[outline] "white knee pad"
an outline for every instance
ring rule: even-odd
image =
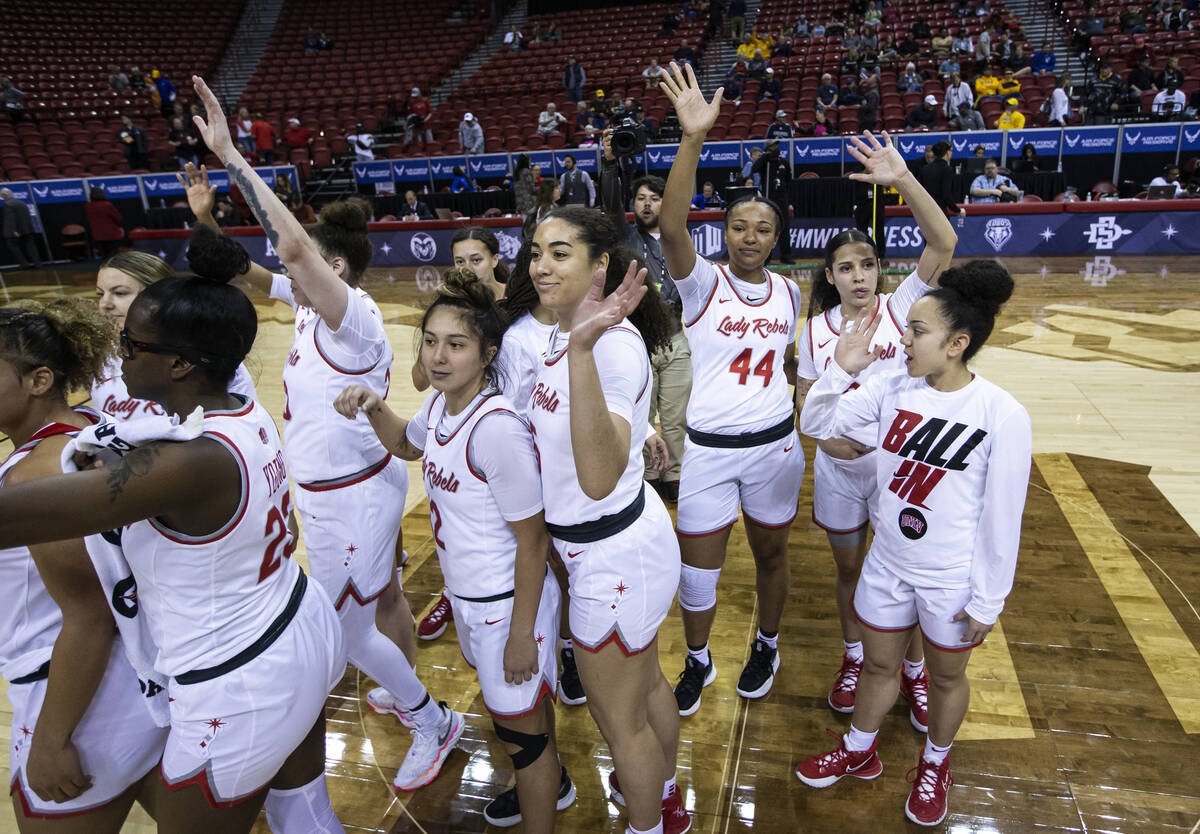
[[[717,600],[716,590],[722,569],[702,569],[683,564],[682,567],[678,595],[679,605],[684,610],[696,612],[710,609],[716,606]]]
[[[326,786],[325,776],[323,772],[319,777],[301,788],[286,790],[271,789],[266,798],[264,807],[269,827],[274,834],[345,834],[345,830],[333,812]]]

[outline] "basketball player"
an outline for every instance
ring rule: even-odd
[[[124,327],[124,319],[133,300],[146,286],[174,274],[174,270],[164,260],[148,253],[137,251],[117,252],[105,260],[98,269],[96,284],[100,312],[113,323],[118,331]],[[162,415],[162,409],[158,404],[134,399],[129,396],[121,376],[120,359],[113,358],[105,368],[99,380],[91,386],[91,399],[94,407],[110,418],[119,421],[146,415]],[[253,400],[257,397],[251,376],[243,363],[239,366],[231,384],[230,391]]]
[[[383,443],[397,455],[411,461],[421,458],[438,556],[456,614],[458,638],[464,657],[476,670],[486,706],[516,770],[516,789],[510,808],[489,802],[484,815],[489,824],[508,826],[524,821],[525,832],[552,832],[556,808],[566,808],[574,801],[575,789],[557,759],[553,706],[557,669],[555,653],[560,591],[545,562],[550,540],[545,527],[537,459],[528,426],[496,384],[496,361],[507,324],[491,290],[468,269],[449,269],[423,319],[420,362],[434,389],[412,421],[403,421],[366,387],[350,386],[334,406],[350,419],[364,412]]]
[[[154,768],[162,754],[168,731],[154,724],[134,671],[114,633],[113,617],[82,541],[72,540],[0,549],[0,593],[4,594],[0,623],[0,664],[13,710],[9,768],[17,827],[24,834],[105,834],[118,832],[135,798],[154,795]],[[67,393],[91,385],[111,359],[117,331],[89,304],[72,298],[0,310],[0,402],[0,428],[12,441],[16,449],[0,467],[0,483],[5,489],[60,473],[60,455],[70,436],[99,419],[91,410],[69,408]]]
[[[706,102],[689,64],[681,70],[674,62],[661,85],[674,106],[684,132],[664,193],[660,222],[662,253],[682,299],[684,323],[692,357],[693,387],[687,410],[687,436],[681,474],[677,524],[683,560],[679,597],[689,655],[674,691],[680,715],[690,715],[699,708],[702,690],[715,680],[717,672],[707,644],[716,610],[716,591],[731,529],[741,509],[757,573],[758,629],[751,655],[736,685],[739,696],[755,699],[768,695],[779,666],[778,633],[789,586],[787,544],[790,525],[796,514],[805,461],[794,425],[792,396],[788,390],[801,294],[794,282],[764,267],[786,224],[777,206],[757,195],[732,202],[724,216],[729,265],[718,265],[697,255],[686,224],[702,144],[719,111],[721,94]]]
[[[253,343],[258,325],[254,307],[244,294],[226,283],[235,275],[232,263],[225,273],[208,278],[173,276],[143,289],[130,307],[121,336],[122,372],[131,396],[160,403],[167,414],[187,414],[203,408],[203,435],[187,441],[150,443],[134,449],[117,466],[42,479],[0,489],[0,547],[120,530],[120,544],[136,581],[136,601],[155,639],[157,671],[169,678],[170,728],[159,769],[167,790],[155,800],[160,831],[248,832],[271,788],[282,789],[267,805],[273,831],[340,833],[324,784],[324,707],[327,694],[345,671],[341,632],[328,598],[289,557],[294,545],[285,521],[288,510],[287,473],[274,420],[254,402],[228,392],[230,382]]]
[[[270,295],[296,310],[294,343],[284,369],[284,434],[290,472],[296,481],[296,498],[312,572],[329,594],[341,619],[349,659],[391,694],[387,707],[413,727],[413,742],[392,784],[399,790],[412,791],[432,781],[464,732],[464,716],[432,700],[399,645],[400,635],[384,635],[376,624],[379,597],[398,582],[393,566],[396,541],[403,515],[408,476],[406,465],[383,448],[365,417],[347,422],[333,408],[333,401],[348,384],[358,383],[386,397],[393,355],[376,302],[358,286],[371,260],[372,247],[366,233],[370,207],[356,198],[324,206],[311,232],[304,228],[235,148],[219,103],[202,79],[194,76],[194,86],[206,108],[208,118],[193,117],[206,143],[227,167],[289,273],[271,276]],[[247,269],[247,278],[265,284],[262,270]],[[404,600],[396,586],[388,599]]]
[[[854,384],[860,386],[867,376],[904,367],[900,341],[911,305],[937,283],[938,275],[949,266],[957,239],[947,216],[910,172],[885,132],[882,144],[868,132],[861,156],[866,171],[849,175],[860,182],[895,187],[911,210],[926,243],[914,272],[891,294],[878,294],[881,274],[875,240],[855,228],[838,233],[827,245],[824,279],[814,281],[808,317],[798,342],[797,405],[802,408],[806,390],[830,366],[841,325],[868,307],[881,311],[881,322],[875,336],[882,349],[879,360],[868,367]],[[845,648],[840,670],[826,700],[835,711],[852,713],[855,691],[863,660],[861,629],[853,615],[851,599],[867,546],[868,503],[875,490],[875,465],[871,449],[874,439],[865,434],[855,437],[835,437],[819,441],[814,467],[813,520],[826,531],[837,567],[836,599]],[[901,691],[909,703],[911,724],[922,733],[927,729],[927,682],[919,633],[914,631],[904,665]]]
[[[678,548],[663,501],[643,483],[642,444],[648,428],[650,373],[649,352],[669,339],[669,324],[656,295],[643,285],[645,274],[621,249],[615,226],[604,216],[579,206],[557,209],[539,224],[532,240],[530,274],[543,305],[557,317],[530,400],[529,412],[542,470],[543,496],[547,525],[570,573],[570,623],[588,707],[613,755],[616,772],[611,786],[616,801],[629,803],[629,832],[684,832],[692,825],[674,780],[678,742],[678,713],[657,658],[657,631],[672,602],[678,582]]]
[[[947,754],[970,703],[966,668],[972,650],[990,633],[1013,585],[1033,441],[1028,413],[1010,394],[970,371],[967,363],[989,337],[999,308],[1010,297],[1014,282],[996,262],[976,261],[941,272],[940,286],[913,304],[902,340],[908,371],[874,374],[856,388],[851,384],[883,352],[875,337],[885,312],[864,307],[852,324],[843,325],[834,361],[808,393],[800,420],[804,432],[815,437],[859,436],[868,430],[875,446],[876,494],[870,504],[874,537],[854,592],[853,609],[863,628],[864,660],[850,728],[835,750],[803,760],[796,769],[798,778],[813,787],[827,787],[847,775],[872,780],[882,772],[875,736],[896,698],[901,664],[913,627],[920,626],[929,673],[928,733],[906,806],[907,819],[929,827],[945,820],[951,775]],[[857,139],[858,156],[868,153]]]

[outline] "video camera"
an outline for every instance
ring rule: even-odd
[[[611,146],[613,154],[619,157],[627,157],[636,155],[644,152],[647,146],[648,134],[645,124],[637,122],[634,118],[626,116],[611,133]]]

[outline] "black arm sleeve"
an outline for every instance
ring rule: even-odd
[[[629,237],[629,228],[626,216],[624,201],[624,185],[622,181],[620,162],[602,158],[599,182],[599,200],[602,212],[609,217],[616,227],[619,234],[619,239],[623,241]]]

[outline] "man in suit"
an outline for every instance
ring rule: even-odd
[[[589,175],[577,168],[575,156],[568,154],[564,157],[564,163],[565,172],[560,176],[561,205],[569,205],[574,204],[586,206],[592,206],[595,202],[595,187]]]
[[[402,209],[402,220],[431,220],[435,218],[427,204],[418,200],[416,193],[410,189],[405,192],[405,198],[406,204]]]
[[[16,198],[9,188],[0,189],[0,228],[9,251],[24,269],[41,268],[43,264],[37,244],[36,237],[29,208],[21,201]]]

